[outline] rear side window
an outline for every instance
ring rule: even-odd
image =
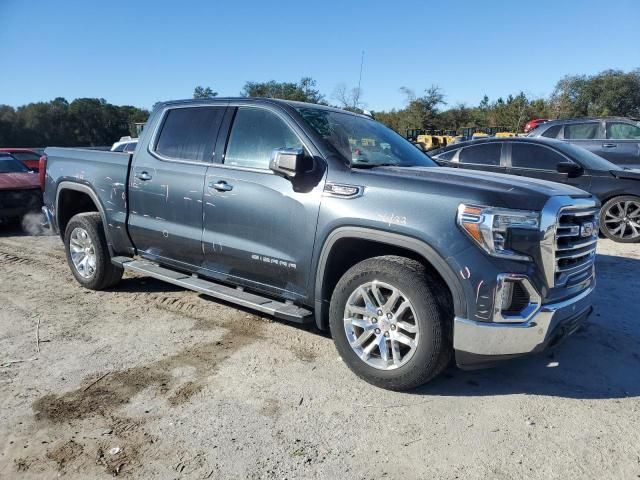
[[[137,142],[133,142],[126,144],[126,145],[123,151],[126,152],[133,152],[135,149],[137,145]]]
[[[542,137],[553,138],[557,138],[560,131],[562,127],[562,125],[556,125],[552,126],[546,130],[541,134]]]
[[[126,144],[121,144],[114,148],[112,151],[117,152],[123,152],[126,146]]]
[[[518,168],[522,168],[542,170],[556,170],[557,163],[566,162],[566,158],[549,148],[531,144],[519,143],[513,143],[512,147],[511,162],[513,167]]]
[[[172,109],[167,112],[155,147],[155,152],[171,159],[211,162],[217,133],[226,107],[213,107],[193,107]]]
[[[633,125],[625,123],[619,122],[607,122],[607,139],[630,139],[635,140],[640,139],[640,127]],[[14,154],[14,156],[18,156]]]
[[[501,143],[490,143],[486,144],[471,146],[463,148],[458,159],[461,163],[482,165],[499,166],[500,164],[501,150]]]
[[[279,148],[303,148],[302,144],[298,138],[285,122],[272,112],[260,108],[240,107],[236,113],[224,160],[225,165],[264,169],[268,169],[273,150]]]
[[[565,125],[564,136],[565,139],[597,139],[598,137],[599,123],[595,122],[589,123],[583,123],[569,124]]]

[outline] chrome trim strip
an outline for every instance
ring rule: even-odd
[[[494,298],[493,321],[497,323],[522,323],[527,321],[538,312],[542,304],[542,300],[540,295],[525,275],[515,274],[502,274],[498,275]],[[529,296],[529,303],[516,315],[504,315],[502,312],[501,301],[502,291],[506,282],[516,283],[520,283],[524,288]]]

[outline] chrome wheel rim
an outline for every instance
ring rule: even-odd
[[[396,369],[406,364],[416,352],[419,340],[419,328],[415,310],[409,299],[397,288],[389,284],[375,280],[359,286],[349,296],[344,311],[344,328],[347,339],[351,347],[361,360],[371,367],[382,370]]]
[[[71,233],[69,246],[71,259],[75,269],[82,278],[90,278],[95,274],[96,266],[96,255],[93,243],[87,231],[80,227],[75,227]]]
[[[623,240],[640,238],[640,203],[635,201],[620,201],[611,205],[605,213],[604,226],[610,235]]]

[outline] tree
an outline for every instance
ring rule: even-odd
[[[364,110],[360,107],[364,107],[360,100],[362,95],[362,89],[358,87],[348,88],[345,83],[340,83],[335,88],[332,96],[339,104],[340,108],[350,111],[360,113]]]
[[[193,96],[194,99],[203,99],[216,97],[219,93],[214,91],[209,87],[196,86],[194,89]]]
[[[279,82],[272,80],[265,82],[256,82],[250,81],[246,82],[240,94],[242,97],[261,97],[282,99],[313,103],[325,104],[324,97],[316,87],[316,81],[309,77],[304,77],[298,82]]]

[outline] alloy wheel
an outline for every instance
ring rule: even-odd
[[[617,202],[612,204],[605,213],[604,220],[604,227],[614,237],[626,240],[631,239],[635,239],[640,237],[640,203],[630,200]]]
[[[96,268],[96,255],[93,243],[88,233],[84,228],[77,227],[71,232],[69,246],[72,263],[77,272],[84,278],[90,278],[95,274]]]

